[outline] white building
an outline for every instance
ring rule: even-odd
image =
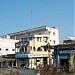
[[[50,37],[50,45],[55,45],[59,44],[59,35],[58,28],[56,27],[43,26],[39,27],[38,27],[31,29],[26,30],[13,33],[12,33],[2,36],[4,37],[8,38],[6,37],[13,39],[21,40],[21,38],[32,35],[49,35]],[[34,41],[36,39],[35,37]]]
[[[17,40],[10,39],[2,38],[0,36],[0,56],[3,55],[11,54],[15,54],[15,43],[19,41]]]

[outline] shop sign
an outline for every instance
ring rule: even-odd
[[[33,57],[48,57],[48,55],[46,54],[33,54],[32,58]]]
[[[16,48],[23,47],[23,46],[28,44],[28,42],[22,41],[21,41],[15,44],[15,46]]]
[[[64,50],[59,52],[60,54],[65,53],[75,53],[75,50]]]
[[[68,59],[68,57],[66,56],[61,56],[58,58],[63,59]]]
[[[15,57],[16,58],[28,58],[28,52],[16,52]]]

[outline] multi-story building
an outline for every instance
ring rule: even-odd
[[[15,57],[15,43],[18,42],[18,40],[13,40],[13,39],[6,39],[6,38],[2,38],[2,37],[0,37],[0,67],[3,67],[3,66],[5,67],[8,66],[9,64],[11,64],[15,62],[15,58],[14,57]],[[12,59],[11,56],[13,57]],[[10,56],[10,54],[12,55]],[[9,55],[10,57],[8,57]],[[14,56],[14,57],[13,56]],[[11,65],[10,66],[11,66]]]
[[[17,62],[19,63],[16,63],[17,65],[22,66],[28,65],[29,68],[33,68],[32,67],[36,68],[36,66],[38,66],[40,64],[45,64],[43,63],[49,64],[49,60],[48,51],[42,48],[42,47],[40,46],[45,45],[49,42],[50,44],[49,39],[50,41],[49,35],[34,35],[30,36],[23,38],[22,39],[20,42],[16,43],[16,54]],[[36,39],[33,41],[33,40],[35,37]]]
[[[24,37],[26,36],[35,35],[49,35],[50,39],[49,42],[50,40],[50,45],[55,45],[59,44],[59,35],[58,28],[54,27],[44,26],[39,27],[35,28],[22,31],[8,34],[3,36],[3,37],[7,37],[12,39],[19,40]]]
[[[15,56],[16,60],[16,66],[28,66],[30,68],[34,68],[32,67],[36,68],[37,65],[42,64],[49,64],[49,59],[51,52],[49,55],[49,51],[45,49],[42,48],[42,46],[44,46],[48,44],[49,43],[51,45],[55,45],[59,44],[59,39],[58,28],[54,27],[42,26],[40,27],[39,27],[27,30],[14,33],[9,34],[4,36],[5,37],[9,36],[11,39],[16,39],[21,40],[17,43],[16,44],[16,52]]]

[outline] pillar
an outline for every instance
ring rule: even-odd
[[[12,61],[12,68],[14,65],[14,61]]]
[[[71,67],[73,71],[74,69],[74,53],[72,53],[71,56],[71,64],[72,66]]]
[[[3,62],[1,62],[1,67],[3,67]]]
[[[18,67],[18,59],[16,59],[16,67]]]
[[[6,61],[6,67],[10,66],[8,65],[8,61]]]

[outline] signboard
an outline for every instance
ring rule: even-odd
[[[28,42],[26,41],[21,41],[15,44],[16,49],[17,48],[22,47],[28,44]]]
[[[33,54],[32,57],[48,57],[48,54]]]
[[[16,52],[15,54],[15,58],[27,58],[40,57],[48,57],[48,54],[31,54],[27,52]]]
[[[63,50],[59,52],[60,54],[65,53],[75,53],[75,50]]]
[[[15,58],[28,58],[28,54],[30,53],[27,52],[16,52],[15,54]]]
[[[68,59],[68,56],[61,56],[58,58],[63,59]]]

